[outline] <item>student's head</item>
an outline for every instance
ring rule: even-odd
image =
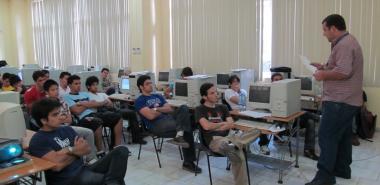
[[[328,16],[322,21],[323,34],[328,40],[330,42],[334,41],[334,40],[340,36],[342,32],[346,31],[346,26],[344,18],[340,15],[336,14],[332,14]]]
[[[43,128],[55,129],[59,127],[63,122],[64,118],[61,117],[63,116],[60,112],[61,103],[56,99],[46,98],[44,98],[37,101],[32,105],[31,112],[32,116],[40,127]]]
[[[39,70],[36,71],[35,70],[32,76],[36,86],[40,89],[43,89],[43,85],[44,83],[47,79],[44,72],[43,72]]]
[[[184,78],[184,77],[193,76],[193,72],[191,68],[190,67],[187,67],[183,68],[183,69],[181,73],[181,77]]]
[[[45,75],[46,80],[50,78],[50,72],[47,70],[44,69],[40,71]]]
[[[143,75],[139,77],[137,81],[137,85],[141,93],[145,93],[150,94],[153,90],[153,85],[151,79],[148,75]]]
[[[104,78],[108,77],[109,73],[109,69],[107,68],[102,68],[101,73],[101,77]]]
[[[200,93],[202,98],[200,102],[202,104],[204,104],[206,102],[213,104],[216,104],[218,100],[218,96],[216,87],[211,83],[204,83],[200,88]]]
[[[65,72],[61,72],[59,78],[60,86],[64,88],[66,88],[68,84],[67,82],[68,78],[72,75],[68,72],[64,71]]]
[[[46,93],[48,97],[54,98],[58,98],[59,96],[58,83],[55,81],[51,79],[48,80],[44,83],[43,88]]]
[[[230,76],[230,77],[228,81],[229,87],[235,91],[239,91],[240,89],[240,79],[237,75],[234,75]]]
[[[67,81],[68,81],[68,84],[70,88],[71,92],[76,93],[80,92],[81,84],[81,82],[80,77],[76,75],[73,75],[69,77]]]
[[[283,80],[283,77],[281,73],[274,73],[273,75],[272,73],[271,80],[272,82],[279,81],[279,80]]]
[[[93,93],[94,93],[98,92],[98,88],[99,80],[96,76],[91,76],[86,79],[86,83],[85,84],[88,90],[89,91]]]
[[[4,84],[1,84],[5,87],[10,86],[10,78],[12,74],[8,73],[4,73],[2,76],[2,83]]]
[[[18,75],[16,75],[12,74],[9,79],[9,82],[11,86],[15,87],[15,88],[23,86],[22,85],[22,81]]]

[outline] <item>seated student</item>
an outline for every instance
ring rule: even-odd
[[[320,157],[315,154],[315,131],[316,123],[319,119],[319,116],[307,111],[300,118],[300,128],[305,128],[305,135],[304,152],[304,156],[313,160],[318,160],[319,158]],[[281,73],[274,73],[271,77],[271,81],[273,82],[281,80],[283,80],[283,77]]]
[[[227,156],[231,162],[232,172],[234,176],[235,185],[241,185],[248,184],[246,166],[244,163],[245,158],[242,149],[243,145],[248,143],[255,139],[259,133],[258,130],[249,131],[242,136],[239,137],[232,134],[229,135],[230,130],[235,127],[232,119],[226,106],[217,103],[218,100],[216,87],[210,83],[204,83],[200,88],[200,93],[202,97],[201,105],[196,108],[195,114],[195,118],[201,127],[200,131],[203,137],[203,140],[211,151]]]
[[[67,82],[68,78],[72,75],[68,72],[64,71],[65,72],[61,72],[59,78],[59,96],[62,97],[66,94],[69,94],[70,93],[70,89]]]
[[[12,74],[8,73],[4,73],[2,76],[2,91],[13,91],[14,89],[10,84],[10,78]]]
[[[74,129],[74,130],[78,135],[79,136],[84,138],[91,147],[91,151],[89,155],[86,156],[86,162],[90,162],[90,161],[95,159],[96,157],[97,149],[95,145],[94,136],[93,132],[90,129],[82,127],[75,126],[71,126],[72,125],[73,121],[72,116],[67,104],[65,103],[63,99],[59,97],[58,88],[58,83],[51,79],[50,79],[45,82],[43,86],[48,98],[52,99],[57,100],[61,103],[61,107],[60,111],[63,115],[67,116],[62,120],[64,125],[70,126]],[[98,155],[99,154],[104,154],[104,151],[99,151]]]
[[[37,122],[41,128],[37,133],[32,136],[29,147],[30,154],[55,163],[56,165],[52,170],[48,170],[45,172],[46,178],[46,184],[53,185],[101,185],[105,184],[110,185],[125,185],[124,178],[126,173],[129,151],[127,147],[123,146],[119,146],[92,165],[85,166],[81,160],[82,156],[87,155],[90,151],[90,145],[82,138],[77,136],[76,132],[70,127],[62,125],[64,117],[60,112],[61,105],[59,101],[47,98],[44,98],[34,103],[32,109],[32,116]]]
[[[115,88],[112,87],[112,82],[111,75],[108,73],[110,72],[108,68],[103,68],[101,71],[101,78],[102,80],[101,85],[103,89],[102,88],[103,92],[104,92],[108,95],[114,94],[115,92]]]
[[[179,107],[176,112],[172,115],[169,114],[173,112],[172,107],[168,104],[162,95],[156,94],[152,94],[153,89],[152,82],[149,76],[145,75],[141,75],[137,80],[137,85],[139,89],[142,94],[136,99],[135,104],[136,111],[140,114],[143,122],[146,127],[152,132],[157,135],[167,135],[169,134],[175,137],[172,142],[182,146],[183,154],[184,156],[183,169],[193,172],[197,171],[197,173],[202,172],[200,168],[194,164],[195,158],[195,154],[193,133],[193,129],[191,125],[188,107],[184,106]]]
[[[26,90],[24,86],[23,85],[21,78],[17,75],[12,74],[9,80],[10,84],[13,88],[13,91],[18,92],[21,94],[24,94]]]
[[[94,100],[98,102],[101,102],[106,101],[107,103],[106,105],[102,107],[98,107],[98,108],[99,109],[94,111],[99,111],[100,118],[102,118],[104,122],[105,120],[109,120],[112,122],[116,121],[116,119],[119,119],[120,123],[120,128],[122,125],[122,120],[120,116],[121,116],[125,119],[128,119],[128,123],[130,124],[132,128],[136,128],[136,126],[138,130],[136,132],[132,132],[132,142],[135,143],[142,144],[146,144],[146,141],[144,141],[141,135],[141,129],[139,129],[139,126],[137,121],[137,117],[135,111],[130,110],[126,108],[118,110],[113,108],[113,104],[109,99],[108,95],[104,93],[99,93],[98,90],[98,86],[99,80],[96,76],[92,76],[86,79],[86,86],[89,92],[90,100]],[[118,134],[116,134],[120,132],[116,131],[115,132],[115,137],[119,137],[120,138]]]
[[[120,117],[116,119],[108,120],[103,119],[98,115],[94,109],[96,109],[105,105],[109,102],[106,101],[98,102],[94,100],[90,100],[90,95],[86,92],[80,92],[81,82],[80,77],[76,75],[73,75],[68,78],[68,83],[70,87],[71,92],[63,97],[65,101],[69,107],[71,112],[79,118],[78,125],[82,127],[88,128],[94,131],[96,145],[99,151],[102,150],[102,138],[100,126],[111,127],[111,135],[114,139],[111,142],[110,149],[117,145],[121,145],[121,138],[117,138],[116,136],[121,136],[121,125],[119,121]]]
[[[227,89],[224,93],[224,98],[226,101],[230,106],[232,110],[242,110],[245,108],[247,97],[247,93],[245,90],[240,88],[240,78],[236,75],[232,75],[229,79],[228,81],[229,85],[229,89]],[[264,155],[270,155],[270,151],[268,147],[268,145],[270,141],[267,136],[266,134],[262,134],[258,143],[260,147],[260,153]]]
[[[24,97],[24,101],[29,111],[32,105],[32,103],[46,96],[45,92],[43,89],[43,85],[46,80],[47,80],[44,73],[41,71],[35,71],[32,76],[35,83],[34,85],[33,85],[25,92]]]

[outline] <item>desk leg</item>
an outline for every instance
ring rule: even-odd
[[[298,117],[296,125],[296,162],[295,167],[298,168],[299,168],[298,160],[299,158],[299,136],[300,124],[300,120]]]

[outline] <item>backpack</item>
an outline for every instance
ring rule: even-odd
[[[363,139],[373,138],[374,133],[376,129],[376,121],[377,115],[375,115],[366,108],[366,106],[362,106],[360,112],[360,116],[358,116],[358,125],[357,132],[358,136],[362,138]]]

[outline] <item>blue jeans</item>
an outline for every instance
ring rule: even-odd
[[[326,101],[322,103],[322,115],[321,124],[319,130],[319,144],[321,151],[320,157],[317,165],[318,171],[315,179],[319,179],[325,182],[335,183],[335,175],[351,177],[351,172],[350,165],[352,162],[352,147],[351,143],[352,135],[352,123],[354,116],[359,109],[359,107],[350,105],[344,103],[340,103],[334,102]]]

